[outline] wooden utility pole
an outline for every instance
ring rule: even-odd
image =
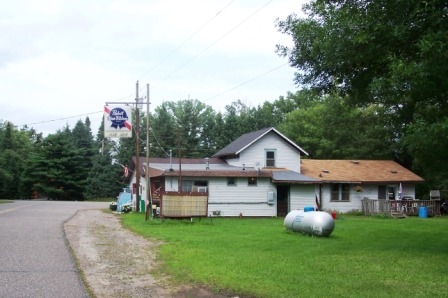
[[[150,151],[149,144],[149,107],[150,103],[149,98],[149,84],[147,84],[147,103],[146,114],[147,112],[146,119],[146,162],[147,160],[146,168],[146,172],[145,176],[146,180],[146,198],[148,202],[149,206],[146,211],[145,221],[146,220],[148,220],[148,209],[151,213],[151,219],[153,219],[152,199],[151,190],[150,172],[149,161],[149,149]]]
[[[140,194],[140,170],[139,165],[140,167],[139,155],[140,151],[139,136],[139,121],[140,123],[139,114],[139,109],[138,105],[139,97],[139,83],[137,80],[136,87],[136,127],[135,131],[136,135],[136,166],[135,170],[136,178],[136,212],[139,212],[139,208],[140,200],[139,196]]]
[[[178,128],[178,146],[179,164],[179,173],[178,190],[180,192],[182,192],[182,177],[181,160],[181,143],[180,132],[180,128]]]

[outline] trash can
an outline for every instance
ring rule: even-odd
[[[419,217],[422,218],[427,218],[428,216],[428,208],[426,207],[419,207]]]
[[[140,200],[140,207],[139,211],[141,212],[145,212],[145,201],[144,200]]]

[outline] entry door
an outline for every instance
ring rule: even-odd
[[[282,217],[286,216],[288,212],[289,194],[290,190],[289,186],[285,185],[278,185],[277,188],[277,215],[278,217]]]

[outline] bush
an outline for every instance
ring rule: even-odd
[[[364,215],[362,211],[358,209],[353,209],[348,211],[344,214],[349,215],[353,215],[360,216]]]
[[[127,205],[123,205],[121,208],[121,211],[124,213],[128,213],[132,211],[132,206],[128,204]]]
[[[381,213],[378,213],[372,216],[375,218],[382,219],[386,219],[391,218],[391,215],[389,213],[385,212]]]
[[[117,210],[117,202],[111,202],[109,206],[110,210],[115,211]]]

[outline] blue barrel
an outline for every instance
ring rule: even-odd
[[[419,207],[419,215],[417,215],[421,218],[427,218],[428,216],[428,208],[426,207]]]
[[[306,206],[305,208],[304,206],[304,212],[314,211],[314,207],[310,206]]]

